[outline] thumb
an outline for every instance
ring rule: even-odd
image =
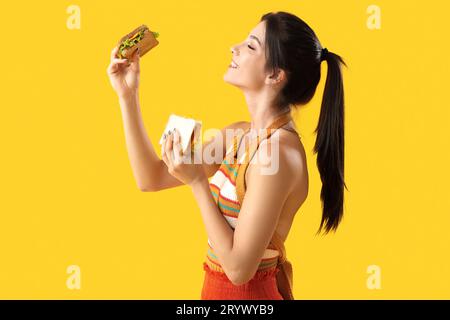
[[[131,57],[130,62],[131,69],[135,71],[139,71],[139,64],[140,52],[139,47],[133,54]]]
[[[137,48],[134,52],[132,56],[132,59],[130,59],[134,62],[138,61],[140,57],[140,48]]]

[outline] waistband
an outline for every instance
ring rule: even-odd
[[[253,278],[246,282],[240,285],[234,285],[224,273],[219,272],[209,269],[208,264],[203,263],[203,265],[205,272],[204,282],[201,296],[202,300],[283,300],[283,296],[279,293],[277,281],[275,274],[279,271],[278,267],[265,271],[256,272]]]
[[[219,272],[224,274],[225,273],[217,257],[214,253],[214,252],[213,248],[209,245],[209,246],[204,264],[205,263],[209,268],[209,269],[214,271]],[[262,259],[258,267],[257,272],[257,273],[270,272],[270,271],[274,272],[278,265],[279,260],[279,256],[278,256],[270,258]]]
[[[267,281],[271,282],[276,281],[275,275],[280,272],[280,268],[277,266],[274,267],[268,268],[264,270],[258,270],[252,278],[248,283],[249,284]],[[224,282],[232,284],[225,272],[221,271],[217,271],[210,268],[210,267],[206,260],[203,264],[203,268],[211,277],[216,279],[216,282]]]

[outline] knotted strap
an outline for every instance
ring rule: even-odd
[[[258,134],[256,143],[250,144],[244,155],[245,159],[238,168],[238,171],[236,181],[236,191],[239,202],[242,206],[246,190],[245,175],[248,166],[250,162],[257,150],[261,141],[270,137],[275,130],[281,127],[290,121],[291,121],[290,111],[285,113],[284,113],[275,119],[272,124],[263,131],[261,138]],[[268,248],[276,249],[279,253],[278,262],[278,266],[281,271],[276,274],[278,290],[285,300],[294,300],[292,291],[293,285],[293,273],[291,264],[286,257],[286,252],[283,240],[276,230],[275,231]],[[237,139],[233,141],[235,150],[237,145]],[[239,138],[241,139],[249,129],[247,129]]]
[[[288,261],[286,256],[286,252],[283,240],[276,230],[271,240],[272,247],[279,251],[280,255],[278,259],[278,265],[280,272],[276,274],[277,281],[277,285],[278,289],[284,300],[294,300],[293,293],[293,271],[292,264]]]

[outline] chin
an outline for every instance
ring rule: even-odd
[[[229,74],[229,71],[228,71],[224,74],[223,78],[224,82],[225,82],[237,87],[240,87],[239,83],[235,80],[235,77]]]

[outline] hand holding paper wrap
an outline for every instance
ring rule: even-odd
[[[166,134],[170,131],[174,129],[178,130],[180,134],[181,144],[183,154],[184,156],[188,152],[194,151],[199,145],[201,130],[202,123],[193,119],[183,117],[171,114],[168,122],[160,139],[159,144],[162,145],[164,138],[164,134]]]

